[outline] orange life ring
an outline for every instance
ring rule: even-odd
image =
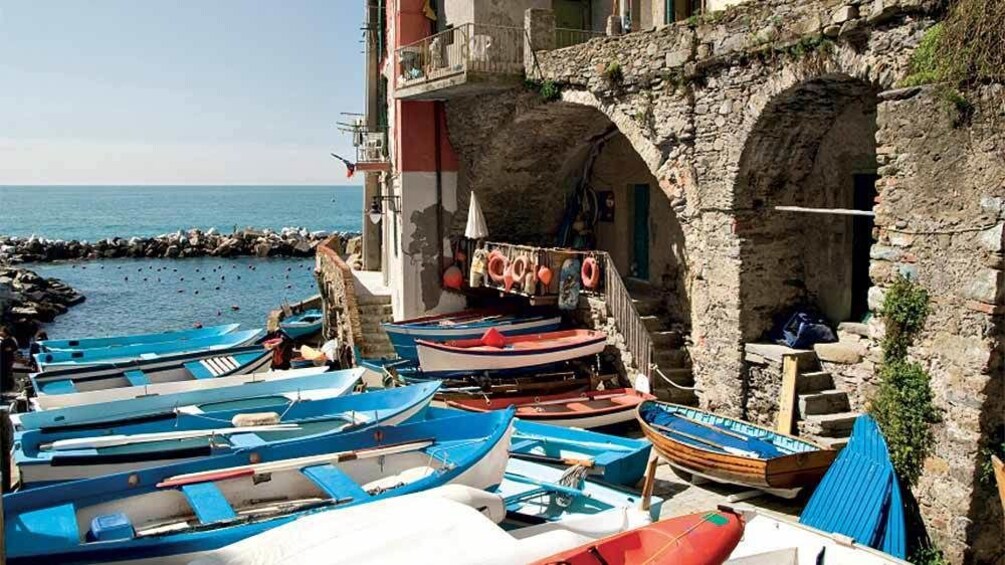
[[[594,257],[589,257],[584,259],[581,270],[581,277],[583,284],[586,288],[592,289],[596,288],[599,283],[600,274],[600,270],[596,260]]]
[[[520,255],[513,260],[512,267],[513,278],[518,281],[522,282],[528,270],[528,260],[526,256]]]
[[[491,279],[496,283],[502,283],[508,266],[508,260],[500,253],[490,254],[488,265],[488,273]]]

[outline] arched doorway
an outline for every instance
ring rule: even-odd
[[[803,82],[778,94],[765,108],[748,137],[742,154],[734,194],[737,233],[741,247],[740,295],[742,336],[745,341],[760,339],[796,307],[816,309],[832,322],[859,321],[868,314],[869,266],[873,224],[871,214],[876,194],[876,90],[868,83],[843,75],[827,75]]]

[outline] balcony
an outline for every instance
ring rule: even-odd
[[[385,172],[391,170],[386,145],[386,132],[382,130],[377,132],[359,131],[354,137],[354,144],[356,148],[356,169],[365,172]]]
[[[521,28],[468,23],[449,29],[398,49],[396,55],[396,71],[397,81],[395,98],[407,100],[440,100],[456,96],[479,94],[512,87],[523,82],[525,31]]]

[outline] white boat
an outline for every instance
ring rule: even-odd
[[[178,376],[176,380],[161,382],[150,379],[146,383],[132,384],[125,382],[114,388],[104,388],[96,390],[77,390],[70,392],[49,394],[41,391],[32,401],[37,410],[44,410],[139,398],[155,395],[172,394],[234,386],[249,383],[274,380],[320,373],[326,371],[328,367],[311,367],[286,371],[255,372],[262,369],[269,363],[267,355],[257,365],[249,367],[242,373],[208,377]]]
[[[908,562],[872,548],[858,544],[847,536],[825,532],[750,506],[742,505],[732,509],[744,516],[745,526],[743,537],[725,565],[814,565],[821,563],[840,565],[908,565]]]
[[[649,524],[648,514],[636,509],[619,508],[595,514],[571,517],[560,522],[548,523],[508,531],[498,526],[506,516],[506,505],[500,496],[458,485],[450,485],[425,492],[377,502],[364,506],[306,516],[286,525],[197,557],[191,565],[388,564],[392,563],[505,565],[530,562],[582,544]]]
[[[138,398],[28,412],[10,415],[16,430],[46,429],[55,430],[82,428],[98,429],[138,420],[165,415],[171,416],[175,410],[182,410],[192,414],[200,413],[200,405],[214,403],[229,402],[240,399],[279,402],[283,400],[320,399],[339,396],[350,390],[362,376],[364,369],[359,368],[325,373],[323,367],[276,372],[286,377],[267,381],[259,381],[205,390],[199,390],[170,394],[152,395]]]
[[[449,373],[468,373],[480,371],[509,370],[545,366],[600,353],[606,346],[606,333],[592,330],[566,330],[537,334],[506,336],[497,333],[494,341],[486,337],[475,339],[450,341],[441,343],[423,340],[416,341],[420,366],[424,374]]]

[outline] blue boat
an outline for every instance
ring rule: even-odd
[[[510,448],[510,457],[562,468],[577,465],[587,467],[590,478],[614,485],[635,486],[644,475],[652,447],[648,441],[579,429],[534,422],[517,418]],[[429,419],[450,417],[466,413],[462,410],[430,406],[422,416]]]
[[[219,548],[314,512],[357,505],[453,483],[484,489],[495,488],[502,482],[513,412],[504,411],[387,427],[382,426],[303,442],[244,449],[231,455],[66,483],[4,495],[3,502],[7,563],[82,563],[149,560],[150,564],[191,558],[193,554]]]
[[[280,325],[281,330],[288,336],[293,339],[301,339],[320,332],[322,327],[323,317],[321,310],[317,309],[309,309],[301,313],[296,314],[282,321]]]
[[[43,351],[80,350],[129,346],[133,345],[183,341],[226,335],[237,330],[240,324],[228,324],[202,328],[156,333],[125,335],[105,337],[64,339],[58,340],[52,339],[38,342]]]
[[[326,367],[286,371],[286,378],[269,380],[256,380],[223,387],[166,394],[145,395],[136,398],[22,413],[11,416],[17,430],[43,429],[53,432],[82,428],[87,429],[99,429],[124,425],[150,419],[171,418],[180,407],[192,407],[208,411],[214,403],[246,402],[250,405],[282,404],[293,400],[323,395],[327,397],[336,396],[349,392],[362,377],[363,369],[354,369],[330,372],[326,372]]]
[[[549,332],[558,329],[562,320],[559,315],[522,315],[480,310],[470,310],[461,312],[417,318],[382,324],[396,352],[400,358],[418,362],[418,356],[415,340],[420,339],[430,341],[444,341],[479,338],[492,327],[504,335],[517,335]]]
[[[899,482],[891,462],[885,440],[876,422],[870,416],[864,415],[856,419],[848,445],[843,449],[814,492],[800,518],[800,523],[825,531],[849,536],[858,543],[880,550],[902,559],[906,557],[906,532],[904,508]]]
[[[573,428],[538,423],[518,419],[510,449],[511,457],[546,464],[563,468],[572,465],[583,465],[588,469],[590,477],[615,485],[634,486],[642,479],[650,456],[651,445],[648,441],[617,436]]]
[[[173,355],[135,362],[101,365],[73,370],[49,371],[32,375],[31,379],[37,396],[32,400],[37,409],[46,409],[132,398],[154,394],[164,394],[220,387],[252,380],[268,380],[282,376],[270,373],[244,378],[267,369],[271,359],[271,353],[262,346],[251,346],[204,352]]]
[[[38,367],[43,371],[68,367],[85,367],[107,363],[126,362],[136,360],[149,360],[182,353],[205,352],[244,346],[254,343],[265,335],[261,328],[199,338],[157,343],[143,343],[114,347],[80,350],[68,350],[41,352],[34,355]]]
[[[91,428],[53,431],[35,430],[19,433],[14,444],[14,459],[18,466],[21,486],[28,488],[175,463],[201,457],[226,455],[241,449],[297,441],[309,441],[328,435],[375,425],[396,425],[420,413],[432,400],[439,384],[431,383],[317,400],[290,400],[277,404],[267,399],[248,400],[244,399],[205,405],[196,409],[180,410],[162,417],[127,423],[98,430]]]

